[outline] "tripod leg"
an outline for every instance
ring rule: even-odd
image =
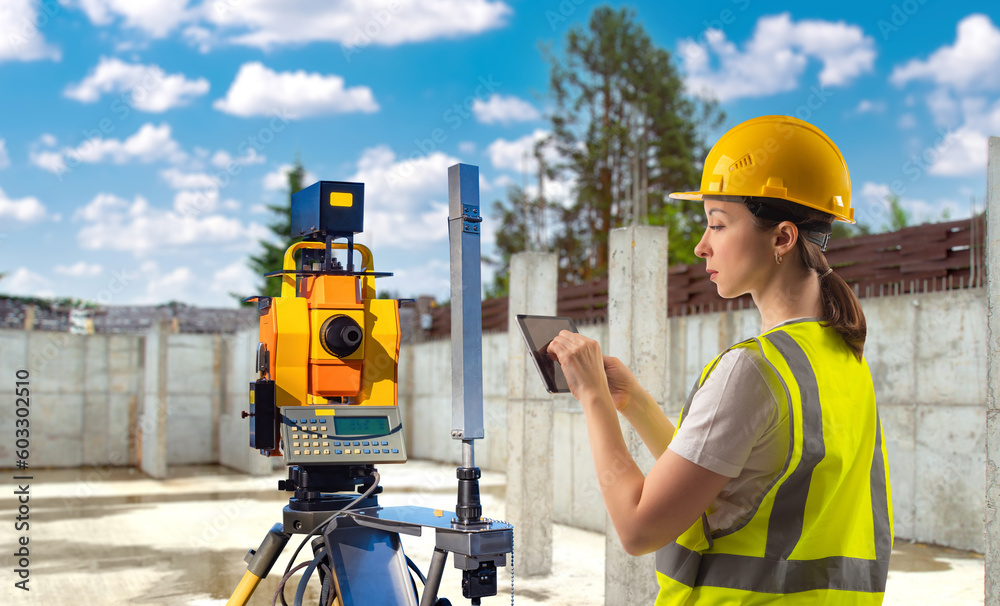
[[[439,588],[447,558],[448,552],[437,548],[435,548],[427,575],[427,579],[421,599],[420,606],[433,606],[436,601]]]
[[[248,569],[228,601],[226,606],[245,606],[255,590],[261,579],[265,578],[276,561],[291,535],[283,531],[282,523],[277,523],[270,530],[257,550],[250,550],[245,559],[248,563]]]

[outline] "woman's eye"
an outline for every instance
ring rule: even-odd
[[[708,228],[716,231],[720,231],[725,226],[719,225],[709,225]]]

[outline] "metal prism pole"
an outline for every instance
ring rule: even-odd
[[[452,332],[452,438],[462,441],[462,467],[458,468],[459,494],[456,510],[459,521],[465,523],[479,522],[481,515],[478,481],[480,470],[475,467],[474,440],[484,438],[482,369],[481,262],[479,176],[478,166],[458,164],[448,168],[449,192],[449,235],[450,245]]]
[[[451,269],[452,351],[452,438],[467,441],[484,438],[482,370],[481,263],[479,180],[478,166],[458,164],[448,168],[449,186],[449,230]],[[470,460],[468,467],[474,466]]]

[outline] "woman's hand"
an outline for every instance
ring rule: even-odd
[[[604,368],[611,396],[616,409],[620,412],[624,412],[636,391],[642,388],[633,374],[619,359],[614,357],[604,356],[603,360]]]
[[[602,390],[607,394],[608,386],[608,379],[605,373],[604,359],[597,341],[564,329],[547,345],[547,355],[559,363],[565,376],[572,395],[580,401],[597,394]]]

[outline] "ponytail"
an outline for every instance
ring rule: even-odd
[[[841,277],[832,271],[824,254],[816,244],[801,237],[799,237],[796,246],[804,266],[818,275],[820,280],[824,320],[827,326],[832,326],[841,336],[859,361],[861,360],[867,333],[867,324],[860,302],[854,292]]]

